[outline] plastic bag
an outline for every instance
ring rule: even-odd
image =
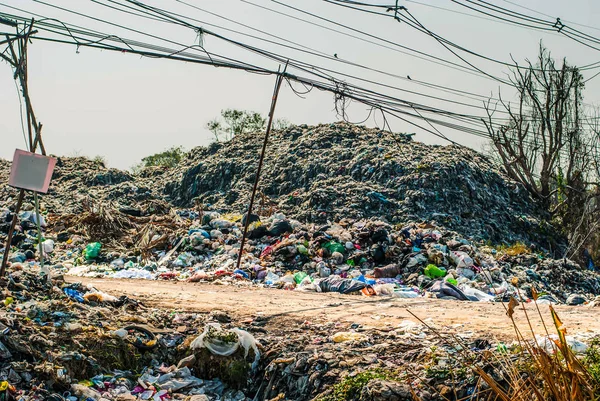
[[[196,387],[202,385],[204,381],[192,375],[190,370],[188,367],[184,367],[173,372],[161,375],[158,379],[156,383],[160,386],[161,389],[168,390],[175,392],[183,388],[191,386]]]
[[[63,292],[70,298],[71,298],[79,302],[84,302],[84,299],[79,291],[75,290],[71,288],[64,288]]]
[[[427,258],[426,256],[422,254],[419,254],[415,256],[410,258],[409,261],[406,266],[408,268],[415,266],[419,264],[425,263],[427,262]]]
[[[394,264],[392,264],[382,267],[378,267],[374,269],[373,277],[377,278],[394,278],[401,274],[402,270],[399,266]]]
[[[439,280],[434,283],[428,290],[430,292],[436,294],[438,298],[447,297],[453,297],[460,301],[466,301],[470,299],[458,288],[450,283]]]
[[[106,293],[99,291],[92,291],[83,295],[83,297],[86,301],[91,302],[117,302],[119,299],[115,297]]]
[[[473,260],[466,252],[458,251],[451,251],[450,256],[458,268],[467,268],[473,266],[474,261]]]
[[[280,281],[280,277],[276,274],[271,271],[268,271],[263,282],[267,285],[271,285],[276,283]]]
[[[45,254],[49,254],[53,252],[55,244],[53,240],[47,239],[42,244],[43,251]]]
[[[101,248],[101,244],[98,242],[94,242],[87,245],[83,252],[86,259],[88,260],[96,258],[99,254]]]
[[[297,290],[309,292],[308,291],[318,292],[322,292],[321,288],[318,283],[314,282],[312,282],[305,285],[303,285],[297,288]]]
[[[323,293],[324,292],[337,292],[343,294],[348,294],[353,292],[357,292],[361,290],[367,286],[366,284],[352,279],[344,279],[338,276],[330,276],[320,281],[319,285]]]
[[[398,291],[394,291],[392,295],[394,296],[394,297],[407,299],[419,297],[419,293],[411,289],[403,289]]]
[[[229,356],[233,354],[242,346],[245,352],[244,357],[247,357],[250,349],[254,351],[255,357],[252,366],[253,370],[257,366],[260,359],[260,353],[257,347],[255,338],[249,333],[243,330],[236,328],[229,330],[223,330],[219,323],[210,323],[205,326],[203,333],[190,343],[190,348],[193,350],[204,348],[208,349],[212,354],[222,356]]]
[[[146,270],[140,269],[130,269],[128,270],[122,270],[115,273],[110,276],[112,278],[119,278],[140,279],[147,279],[151,280],[155,278],[153,274]]]
[[[360,274],[352,279],[366,284],[371,286],[376,284],[376,280],[368,278],[358,272]]]
[[[296,284],[299,284],[308,276],[307,273],[303,272],[298,272],[294,274],[294,280]]]
[[[322,248],[327,249],[332,255],[334,252],[338,252],[343,254],[346,250],[345,246],[333,240],[329,242],[322,245]]]
[[[489,301],[493,301],[495,297],[484,292],[473,288],[466,285],[464,285],[460,287],[464,294],[468,297],[474,297],[480,301],[489,302]]]
[[[553,354],[558,351],[557,341],[559,341],[559,336],[555,334],[551,334],[548,336],[536,335],[536,342],[538,346],[543,349],[547,352]],[[585,353],[589,347],[586,344],[576,339],[572,336],[565,336],[565,339],[569,348],[575,353],[578,354]]]
[[[387,296],[392,295],[394,294],[395,286],[394,284],[377,284],[379,285],[374,285],[373,288],[377,294],[378,295]]]
[[[332,336],[332,340],[336,343],[338,343],[350,341],[365,341],[367,338],[363,335],[359,333],[353,332],[340,332],[336,333]]]
[[[446,276],[447,272],[446,271],[443,267],[441,268],[440,268],[433,264],[429,264],[424,270],[424,274],[428,277],[433,278],[431,279],[440,278]]]

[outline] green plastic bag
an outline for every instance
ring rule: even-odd
[[[308,275],[307,273],[303,272],[298,272],[294,274],[294,281],[297,283],[295,284],[300,284]]]
[[[446,270],[443,268],[438,268],[436,265],[430,264],[424,269],[424,274],[428,277],[432,278],[433,279],[443,277],[447,274]]]
[[[327,249],[332,255],[334,252],[345,253],[346,249],[343,245],[333,240],[323,245],[322,248]]]
[[[297,246],[297,252],[303,255],[308,255],[308,249],[303,245],[301,244]]]
[[[85,259],[89,260],[92,259],[96,258],[99,254],[101,248],[101,244],[99,242],[95,242],[87,245],[83,253],[84,253]]]
[[[445,277],[445,281],[456,286],[458,285],[458,284],[457,280],[451,277],[447,277],[446,279]]]

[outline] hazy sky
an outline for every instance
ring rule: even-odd
[[[48,152],[60,155],[104,155],[111,167],[128,168],[145,156],[175,145],[188,148],[209,143],[212,135],[205,129],[205,123],[226,108],[255,110],[267,114],[275,77],[187,63],[91,49],[34,40],[29,47],[29,83],[33,104],[39,120],[44,124],[43,135]],[[408,100],[463,113],[482,115],[481,101],[457,96],[418,84],[417,80],[485,95],[499,92],[498,82],[401,53],[399,48],[378,41],[390,49],[274,13],[249,2],[299,17],[370,40],[376,40],[297,12],[268,0],[188,0],[184,2],[206,10],[201,11],[176,0],[143,0],[147,3],[203,21],[200,25],[231,38],[320,66],[388,85],[394,88],[359,83],[366,87]],[[520,62],[535,57],[541,38],[555,57],[567,57],[571,63],[580,66],[600,61],[600,52],[581,45],[557,33],[545,33],[471,15],[475,13],[448,0],[400,1],[428,29],[466,48],[503,61],[510,61],[511,57]],[[281,0],[286,3],[396,43],[457,63],[463,63],[433,39],[391,19],[344,9],[321,0]],[[52,4],[185,44],[199,43],[193,30],[124,14],[98,3],[111,4],[111,0],[46,0]],[[332,94],[316,90],[300,98],[284,83],[276,114],[298,124],[337,121]],[[0,157],[10,158],[15,148],[23,148],[18,97],[9,64],[0,61],[0,128],[1,138]],[[569,25],[599,38],[600,0],[514,0],[523,6],[566,21],[590,26]],[[35,0],[0,0],[0,12],[28,15],[9,6],[122,37],[160,44],[158,40],[57,9]],[[302,53],[225,30],[229,28],[271,40],[278,40],[237,24],[242,23],[308,47],[315,51],[403,77],[410,76],[412,81]],[[207,35],[204,41],[205,50],[276,69],[278,65]],[[418,133],[415,139],[430,143],[448,143],[398,120],[389,120],[394,131]],[[504,77],[509,68],[469,56],[468,60],[487,72]],[[600,76],[587,83],[584,102],[594,105],[600,101]],[[478,148],[482,139],[440,128],[444,134],[459,142]],[[348,119],[362,122],[369,112],[364,105],[352,104]],[[496,4],[540,18],[548,18],[501,0],[491,0]],[[408,91],[471,104],[459,105],[413,94]],[[511,98],[513,94],[508,87],[502,87],[503,98]],[[365,122],[371,126],[383,123],[378,116]],[[600,69],[583,72],[588,79]],[[0,25],[0,33],[11,28]]]

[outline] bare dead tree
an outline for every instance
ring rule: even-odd
[[[574,242],[591,228],[593,219],[598,217],[598,178],[600,174],[600,155],[598,151],[600,131],[590,128],[583,109],[582,94],[584,83],[582,75],[577,67],[569,65],[564,58],[559,67],[547,50],[541,45],[535,64],[527,60],[527,68],[515,68],[512,73],[511,81],[517,91],[518,98],[515,102],[505,101],[500,94],[496,105],[489,101],[485,104],[488,117],[484,121],[495,151],[510,177],[524,185],[531,195],[548,211],[570,239],[569,251],[573,251]],[[509,115],[500,123],[493,117],[499,106]]]

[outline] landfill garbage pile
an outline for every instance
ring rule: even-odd
[[[511,296],[540,303],[578,305],[590,303],[600,294],[600,274],[582,267],[569,260],[553,260],[522,244],[506,247],[493,247],[474,243],[451,231],[447,231],[427,223],[414,223],[403,226],[393,226],[377,219],[353,221],[347,220],[324,225],[304,224],[278,213],[265,217],[252,214],[247,243],[238,268],[237,263],[245,216],[207,212],[201,216],[191,211],[181,210],[163,225],[161,220],[149,220],[140,234],[134,229],[129,235],[143,235],[138,247],[120,250],[100,242],[89,242],[91,237],[73,233],[68,230],[58,233],[47,230],[42,246],[48,266],[56,274],[87,277],[127,279],[173,280],[243,286],[259,286],[291,290],[405,298],[428,297],[466,301],[508,301]],[[12,250],[10,262],[36,264],[36,232],[24,230],[21,242]],[[140,219],[129,215],[127,222],[133,224]],[[21,218],[31,218],[31,214],[24,212]]]
[[[259,211],[273,209],[302,222],[322,223],[344,219],[383,218],[393,224],[416,221],[434,222],[437,226],[456,231],[466,238],[503,243],[513,243],[519,241],[544,243],[541,236],[543,216],[523,188],[507,178],[498,167],[479,152],[460,146],[433,146],[414,141],[409,135],[396,134],[345,123],[294,126],[282,131],[274,131],[270,138],[260,183]],[[260,133],[238,135],[231,141],[193,149],[177,170],[176,179],[166,184],[166,192],[173,203],[187,208],[198,202],[211,210],[238,213],[247,208],[264,135]]]
[[[61,214],[82,212],[82,201],[88,198],[106,201],[116,201],[121,208],[137,207],[146,201],[160,199],[155,194],[155,185],[151,186],[152,179],[135,176],[128,172],[112,168],[106,168],[102,162],[88,159],[84,157],[58,157],[48,192],[43,198],[44,208],[50,212]],[[19,191],[7,185],[10,171],[10,163],[4,160],[0,160],[0,205],[5,207],[14,206],[14,201]],[[149,169],[146,176],[153,175],[153,170]]]
[[[261,200],[250,220],[249,238],[238,270],[236,265],[245,217],[241,215],[248,199],[256,162],[248,155],[259,149],[261,135],[245,134],[226,142],[192,150],[176,169],[148,168],[137,176],[104,167],[101,163],[81,158],[59,158],[49,194],[42,196],[40,217],[27,197],[9,252],[10,262],[40,266],[37,222],[43,235],[41,247],[46,266],[54,273],[81,276],[183,280],[242,285],[255,285],[309,291],[404,297],[430,296],[471,301],[507,300],[512,295],[531,300],[539,292],[538,302],[584,304],[593,301],[600,292],[599,275],[568,260],[557,261],[547,258],[535,241],[518,243],[514,240],[534,236],[541,221],[520,187],[509,182],[492,164],[476,152],[456,147],[430,146],[414,142],[407,135],[395,136],[372,129],[341,123],[313,127],[301,126],[274,133],[269,160],[265,166]],[[12,217],[16,190],[5,185],[0,190],[0,238],[4,243]],[[0,179],[8,178],[8,163],[2,162]],[[484,246],[491,238],[512,246]],[[486,227],[498,223],[498,228],[486,233]],[[194,207],[172,206],[192,202]]]

